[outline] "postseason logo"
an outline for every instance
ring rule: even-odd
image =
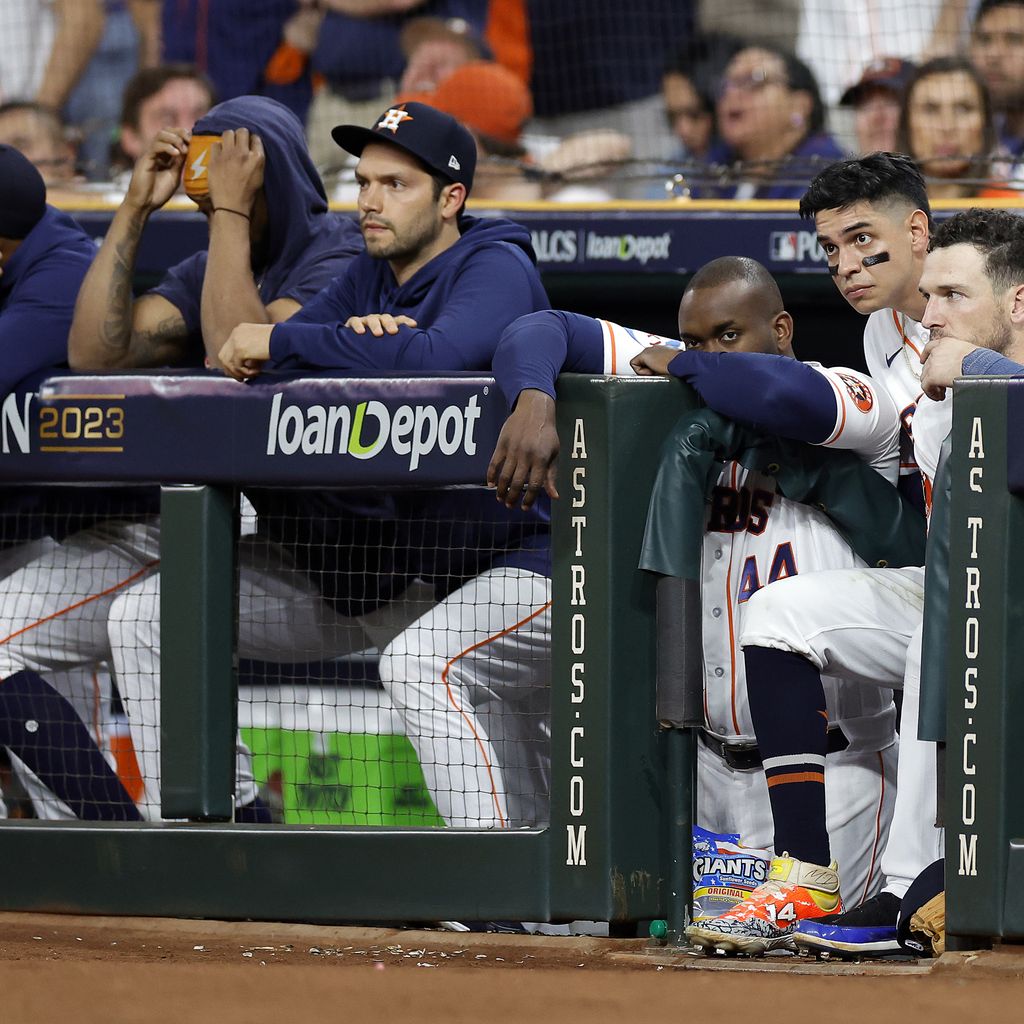
[[[787,232],[772,231],[769,236],[769,258],[772,263],[793,263],[809,261],[824,261],[825,256],[814,232],[809,230],[799,230]]]

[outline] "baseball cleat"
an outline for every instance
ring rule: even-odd
[[[800,922],[842,912],[839,877],[836,862],[827,867],[799,861],[785,854],[772,860],[767,880],[742,901],[720,916],[688,927],[685,935],[693,945],[711,952],[718,950],[731,954],[759,955],[774,949],[794,950],[793,929]]]
[[[793,930],[793,939],[798,951],[824,955],[847,957],[875,957],[903,953],[897,938],[897,926],[901,905],[900,899],[890,892],[881,892],[858,907],[846,912],[799,922]]]

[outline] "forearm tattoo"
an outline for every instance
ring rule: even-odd
[[[133,302],[132,283],[134,259],[140,232],[133,230],[123,239],[115,244],[106,304],[106,314],[101,326],[100,340],[104,348],[120,353],[128,349],[131,338]]]

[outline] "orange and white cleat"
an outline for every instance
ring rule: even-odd
[[[718,950],[731,954],[759,955],[774,949],[796,950],[792,932],[798,922],[843,912],[838,871],[836,862],[827,867],[799,861],[784,854],[772,860],[767,880],[742,901],[720,916],[691,926],[686,931],[686,937],[693,945],[712,952]]]

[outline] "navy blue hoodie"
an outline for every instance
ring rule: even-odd
[[[66,366],[68,337],[78,291],[96,252],[92,239],[67,215],[48,205],[42,218],[21,243],[0,276],[0,401],[10,392],[18,382],[35,371]]]
[[[526,229],[507,220],[463,217],[461,239],[398,287],[387,261],[362,254],[351,262],[347,273],[271,334],[271,358],[282,369],[310,368],[373,371],[488,371],[503,329],[519,316],[549,307]],[[344,615],[360,614],[398,595],[417,577],[433,583],[438,600],[486,569],[506,566],[550,574],[549,505],[545,496],[530,512],[505,509],[483,488],[428,492],[410,491],[358,496],[318,492],[250,494],[261,514],[274,512],[266,521],[269,535],[288,548],[322,594]],[[398,335],[359,335],[342,325],[349,316],[376,312],[410,315],[421,327],[399,329]]]
[[[219,134],[226,130],[244,127],[261,137],[265,152],[264,187],[268,217],[265,265],[254,268],[258,290],[264,306],[284,297],[304,304],[344,271],[351,258],[364,249],[360,232],[350,217],[329,212],[325,191],[308,152],[300,121],[285,106],[265,97],[244,96],[216,105],[192,128],[195,134]],[[207,256],[206,251],[193,255],[169,270],[154,292],[168,299],[181,313],[190,332],[200,338],[200,301]]]
[[[489,369],[501,332],[519,316],[549,308],[527,229],[506,219],[482,219],[463,216],[461,239],[418,270],[405,284],[398,286],[388,263],[364,252],[354,259],[344,274],[288,321],[275,327],[270,338],[271,363],[280,369],[399,370],[445,372]],[[343,325],[349,317],[383,312],[415,318],[418,328],[400,327],[398,333],[380,338],[357,334]]]

